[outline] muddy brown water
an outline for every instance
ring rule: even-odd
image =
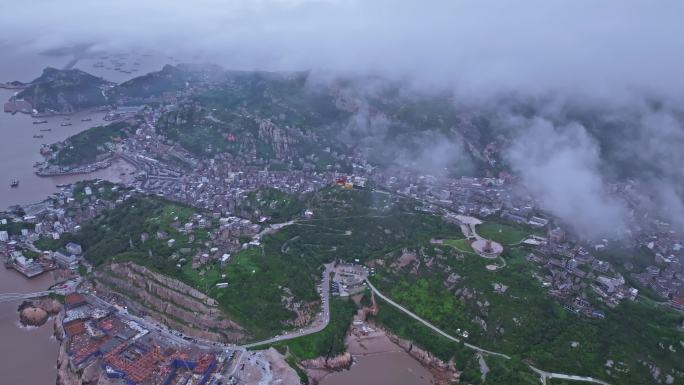
[[[133,170],[126,164],[116,164],[107,169],[88,174],[45,178],[34,175],[34,163],[43,159],[39,152],[42,143],[50,144],[103,122],[104,112],[82,112],[71,116],[68,121],[61,117],[40,118],[49,121],[45,124],[34,125],[32,117],[22,114],[9,115],[0,110],[0,210],[5,210],[9,205],[37,203],[58,190],[57,185],[85,179],[101,178],[115,181],[119,180],[120,173]],[[25,385],[53,385],[56,379],[56,363],[59,345],[52,336],[53,321],[37,328],[24,328],[20,326],[17,309],[19,302],[0,303],[0,384]],[[46,66],[61,68],[72,59],[66,56],[44,56],[10,47],[0,41],[2,56],[0,60],[0,82],[17,80],[26,82],[38,77]],[[54,277],[49,273],[29,280],[13,270],[7,270],[0,263],[0,293],[32,292],[44,290],[54,283]],[[122,81],[143,73],[161,68],[161,64],[156,62],[150,64],[142,62],[138,74],[127,74],[101,69],[97,71],[89,71],[90,60],[77,64],[82,69],[113,81]],[[10,98],[17,90],[0,89],[0,106]],[[20,183],[18,188],[11,188],[10,183],[15,177]],[[44,138],[33,138],[33,134],[42,134]],[[60,126],[64,122],[70,122],[72,126]],[[46,133],[39,130],[48,128],[52,130]],[[86,122],[80,121],[87,118],[93,120]]]
[[[434,383],[432,374],[416,360],[395,344],[382,332],[372,332],[370,336],[361,338],[353,337],[348,338],[348,351],[354,356],[354,363],[349,370],[333,373],[327,376],[321,381],[321,385],[346,385],[350,384],[361,385],[428,385]]]

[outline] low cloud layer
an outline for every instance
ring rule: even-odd
[[[523,2],[504,2],[488,0],[195,0],[91,0],[35,0],[28,2],[4,2],[0,7],[0,38],[28,47],[43,49],[86,43],[103,48],[150,48],[176,54],[180,52],[222,62],[226,67],[249,69],[310,69],[348,73],[371,72],[412,78],[427,85],[452,87],[471,97],[503,92],[530,93],[555,93],[598,96],[608,99],[627,97],[633,93],[681,96],[684,80],[678,73],[684,66],[684,43],[680,15],[684,14],[684,2],[673,0],[651,2],[628,0],[616,2],[531,0]]]
[[[619,169],[628,163],[641,203],[684,229],[683,178],[684,124],[676,106],[684,103],[684,51],[683,26],[684,2],[677,0],[649,1],[627,0],[608,2],[578,0],[506,2],[487,0],[132,0],[35,0],[24,3],[5,1],[0,6],[0,43],[31,51],[86,44],[93,50],[150,49],[179,57],[216,62],[229,69],[311,70],[323,79],[339,76],[370,75],[406,80],[421,89],[454,91],[455,104],[487,111],[498,118],[504,117],[501,126],[510,130],[504,152],[506,160],[545,207],[581,233],[613,234],[622,229],[630,211],[610,194],[607,185],[625,172]],[[464,146],[458,138],[424,137],[413,154],[400,154],[396,163],[434,172],[463,161]],[[383,141],[389,130],[389,120],[362,107],[345,131],[348,136],[365,135],[367,141]],[[543,106],[531,115],[511,111],[497,102],[501,100],[538,100]],[[594,112],[597,125],[567,113],[576,105]]]
[[[627,211],[624,205],[618,200],[610,196],[606,190],[606,183],[598,170],[601,162],[598,144],[581,125],[574,123],[559,127],[547,120],[535,118],[530,121],[517,122],[525,127],[507,151],[506,157],[514,171],[518,173],[531,194],[540,201],[544,207],[570,225],[575,232],[587,236],[619,236],[624,227]]]

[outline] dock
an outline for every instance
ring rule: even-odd
[[[28,263],[21,263],[14,259],[8,259],[5,263],[5,267],[8,269],[12,269],[22,274],[27,278],[33,278],[42,274],[46,271],[40,264],[34,262]]]

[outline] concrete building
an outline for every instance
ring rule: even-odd
[[[66,268],[72,270],[78,269],[79,263],[78,258],[74,255],[66,255],[58,251],[53,254],[54,261],[61,267]]]
[[[78,244],[71,242],[70,242],[66,244],[65,248],[68,254],[75,255],[77,256],[82,254],[82,247]]]

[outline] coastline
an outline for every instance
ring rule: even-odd
[[[362,326],[357,324],[353,326],[346,338],[346,351],[338,356],[328,358],[320,357],[315,359],[302,361],[300,365],[306,372],[312,384],[329,385],[335,385],[340,381],[350,381],[354,370],[365,370],[360,366],[375,365],[371,361],[381,361],[385,365],[394,365],[393,361],[400,361],[404,364],[412,361],[416,363],[417,367],[411,368],[402,367],[401,370],[407,370],[411,373],[416,375],[417,379],[431,384],[448,385],[458,381],[460,373],[455,367],[454,362],[444,362],[435,357],[430,353],[414,345],[411,341],[403,339],[391,333],[384,328],[373,323],[367,323]],[[430,375],[420,374],[420,368]]]

